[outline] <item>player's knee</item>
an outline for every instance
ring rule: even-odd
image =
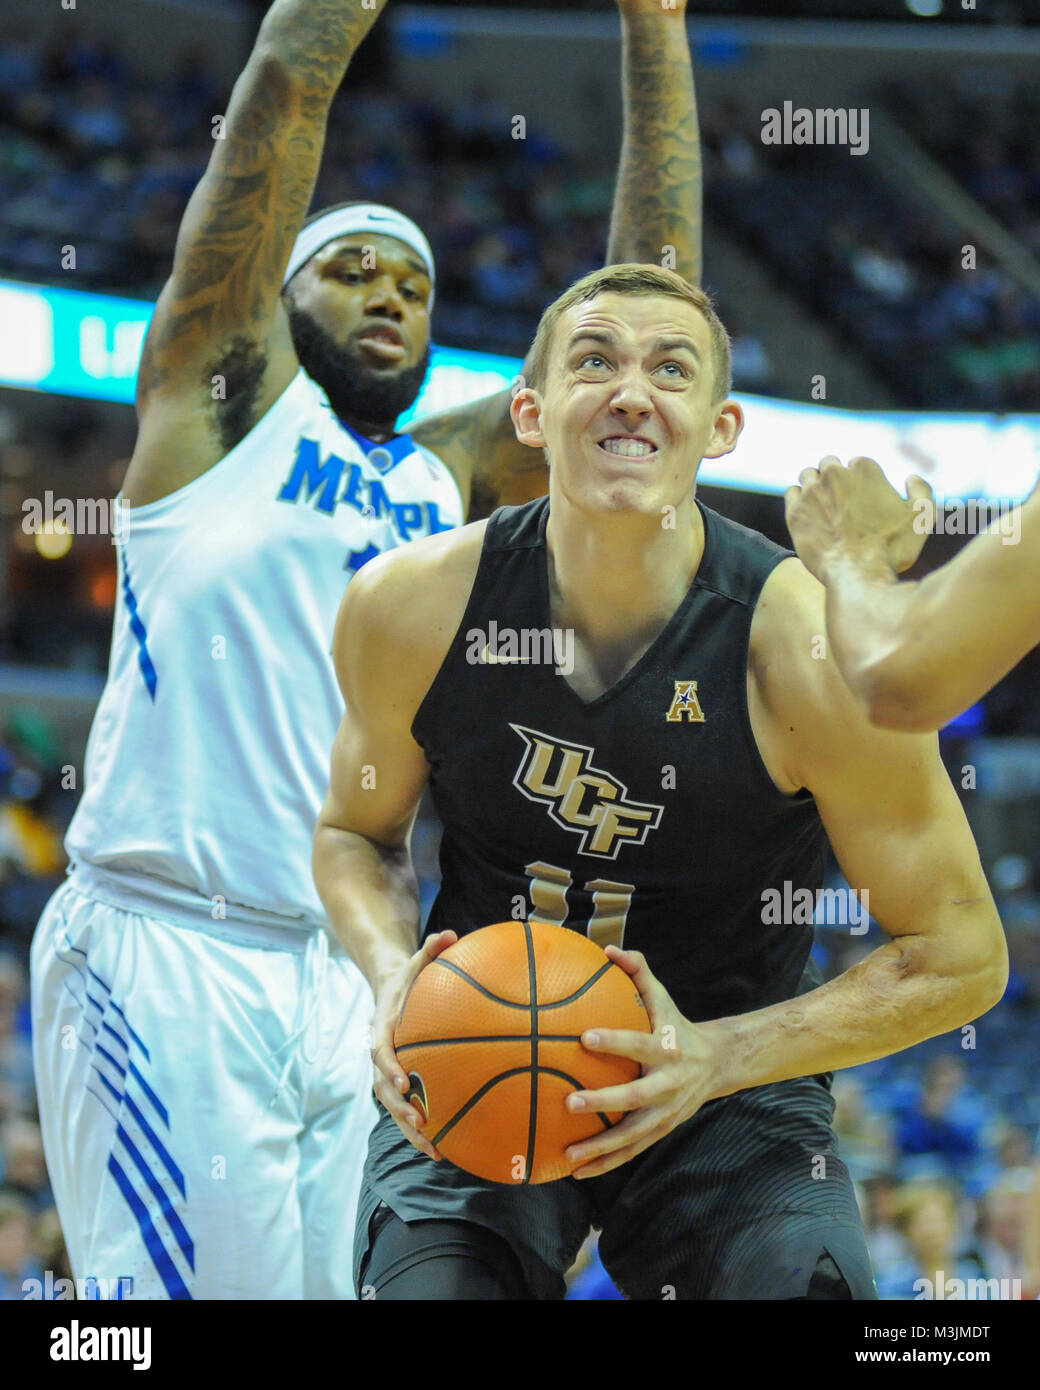
[[[490,1231],[470,1223],[447,1219],[405,1222],[384,1206],[372,1218],[368,1256],[361,1266],[360,1300],[403,1301],[527,1300],[531,1297],[517,1259],[507,1243]]]

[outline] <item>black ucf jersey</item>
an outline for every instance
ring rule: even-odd
[[[548,498],[492,514],[464,619],[412,726],[431,766],[431,790],[444,830],[441,852],[442,883],[426,929],[466,933],[497,921],[529,916],[641,951],[684,1015],[694,1021],[741,1013],[792,997],[819,984],[806,912],[780,926],[765,901],[805,901],[822,883],[826,840],[814,799],[806,790],[789,797],[776,788],[764,765],[752,734],[746,690],[750,626],[760,591],[773,568],[792,553],[700,504],[706,543],[698,571],[678,610],[635,666],[599,698],[585,702],[568,685],[565,635],[551,633],[546,542]]]

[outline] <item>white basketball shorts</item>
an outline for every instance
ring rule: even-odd
[[[34,1066],[46,1157],[74,1276],[113,1293],[120,1287],[132,1299],[350,1299],[355,1211],[369,1132],[376,1118],[368,1033],[374,1003],[366,980],[328,931],[207,919],[205,912],[183,913],[139,890],[144,880],[80,865],[52,898],[36,930],[31,959]]]

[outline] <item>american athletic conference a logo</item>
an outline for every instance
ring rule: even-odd
[[[551,819],[563,829],[582,836],[579,852],[615,860],[622,844],[643,845],[649,832],[659,826],[664,806],[627,800],[627,787],[610,774],[592,765],[593,748],[565,741],[512,723],[511,727],[525,743],[525,751],[512,783],[527,799],[547,805]]]

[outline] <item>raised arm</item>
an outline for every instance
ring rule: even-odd
[[[661,0],[618,0],[623,30],[623,131],[621,160],[610,227],[607,263],[630,262],[665,263],[697,284],[701,275],[701,157],[692,64],[685,26],[686,0],[665,7]],[[473,519],[487,515],[495,506],[526,502],[546,493],[549,478],[542,452],[518,443],[509,415],[510,392],[503,392],[428,419],[411,430],[416,440],[439,455],[454,473]],[[674,262],[667,250],[674,247]]]
[[[806,470],[787,496],[788,523],[800,556],[827,589],[827,629],[832,651],[846,681],[876,725],[908,731],[936,730],[977,701],[1040,641],[1040,485],[1021,508],[971,540],[953,560],[916,583],[897,579],[903,565],[895,551],[911,542],[913,526],[929,490],[918,480],[911,480],[911,500],[904,499],[889,485],[873,460],[857,459],[846,470],[835,460],[824,460],[819,470]]]
[[[607,257],[609,263],[633,261],[667,265],[697,285],[702,274],[702,172],[700,138],[691,56],[686,27],[686,0],[667,6],[660,0],[618,0],[622,20],[624,125],[621,160],[615,195]],[[674,261],[669,257],[668,248],[674,248]]]
[[[130,503],[142,504],[179,488],[218,462],[282,393],[299,368],[281,296],[283,275],[313,192],[321,160],[329,107],[354,54],[387,0],[276,0],[263,20],[250,58],[234,88],[222,129],[217,126],[209,165],[189,201],[177,238],[172,273],[160,295],[144,345],[137,384],[140,433],[124,489]]]

